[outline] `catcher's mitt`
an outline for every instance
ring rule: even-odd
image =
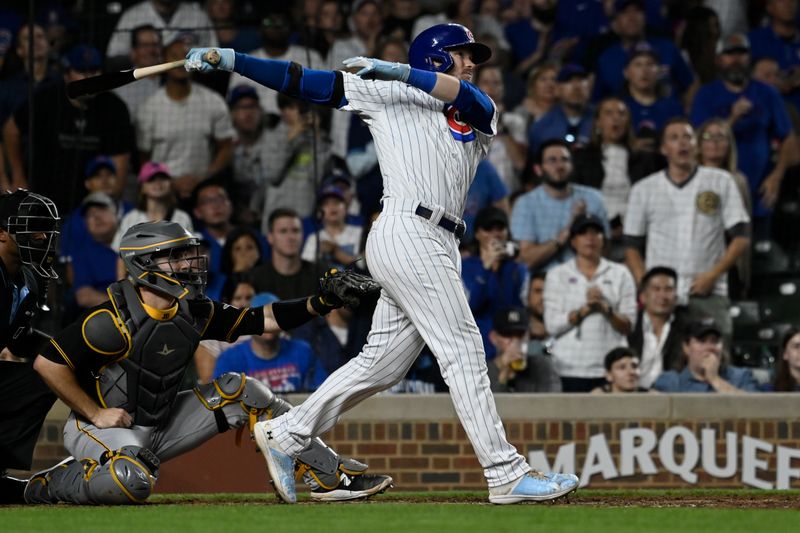
[[[335,268],[330,268],[319,280],[319,295],[327,304],[333,307],[340,307],[345,306],[351,308],[357,307],[363,297],[376,294],[380,291],[380,285],[369,276],[349,270],[342,270]]]

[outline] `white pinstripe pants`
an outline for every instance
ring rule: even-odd
[[[273,422],[279,443],[288,454],[296,455],[306,447],[310,439],[330,429],[343,413],[368,397],[393,385],[402,379],[426,343],[436,357],[443,377],[447,384],[458,416],[474,448],[490,487],[513,481],[531,470],[524,459],[508,441],[491,392],[482,340],[468,304],[460,275],[460,257],[457,240],[453,234],[414,214],[417,202],[384,198],[383,211],[370,233],[367,243],[367,259],[371,274],[383,287],[367,341],[361,353],[335,372],[305,401]],[[436,221],[441,214],[441,209],[435,210],[432,220]]]

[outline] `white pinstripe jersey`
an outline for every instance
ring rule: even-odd
[[[491,134],[487,135],[458,120],[455,109],[421,90],[398,81],[364,80],[352,74],[343,73],[344,91],[348,103],[343,110],[356,112],[367,124],[373,136],[384,184],[383,196],[419,201],[424,205],[440,206],[449,214],[459,217],[463,215],[468,190],[479,162],[486,156],[490,144],[496,132],[497,116],[496,107],[491,123]]]

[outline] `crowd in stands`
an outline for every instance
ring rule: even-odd
[[[380,211],[382,178],[369,128],[355,115],[301,103],[233,73],[195,76],[180,68],[88,98],[69,99],[64,84],[98,74],[182,59],[192,45],[229,47],[256,57],[294,61],[310,68],[343,69],[342,60],[359,54],[407,63],[408,44],[422,30],[446,20],[463,24],[494,51],[491,59],[476,69],[474,82],[495,101],[499,114],[496,137],[471,186],[463,215],[468,230],[462,242],[464,288],[483,338],[492,389],[498,392],[739,392],[800,390],[800,308],[793,270],[800,265],[800,242],[794,229],[800,221],[800,11],[797,0],[352,0],[299,0],[293,3],[246,0],[133,0],[98,4],[94,13],[82,2],[38,2],[35,20],[28,20],[25,3],[0,8],[0,189],[28,188],[52,198],[62,215],[60,320],[68,321],[107,298],[105,287],[125,272],[115,254],[122,234],[139,221],[169,219],[202,236],[209,259],[208,296],[241,307],[309,295],[327,267],[367,269],[361,257],[370,225]],[[365,302],[357,310],[338,309],[289,334],[242,338],[235,345],[204,341],[196,355],[196,381],[205,382],[225,371],[245,371],[279,392],[310,391],[364,346],[375,302]],[[392,391],[434,392],[445,388],[432,355],[424,350],[404,381]]]

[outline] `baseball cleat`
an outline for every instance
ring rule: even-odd
[[[489,502],[496,504],[510,504],[528,501],[551,501],[564,496],[577,489],[578,485],[578,477],[570,474],[546,473],[531,471],[520,478],[518,482],[507,492],[499,493],[490,489]]]
[[[345,474],[341,474],[340,484],[333,489],[325,489],[321,487],[312,490],[311,495],[312,500],[329,502],[354,500],[359,499],[364,499],[376,494],[382,493],[389,488],[393,486],[393,480],[390,476],[382,475],[363,474],[356,476],[349,476]]]
[[[292,457],[284,452],[273,435],[273,430],[270,420],[255,423],[254,434],[258,447],[266,459],[267,467],[277,495],[286,503],[297,503],[294,472],[294,461]]]

